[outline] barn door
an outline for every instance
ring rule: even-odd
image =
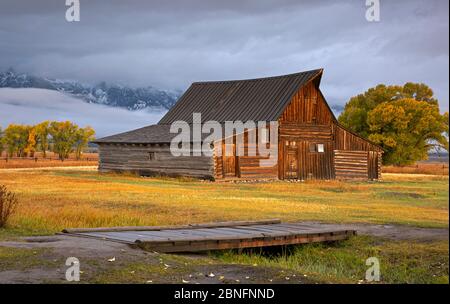
[[[379,178],[378,173],[378,153],[375,151],[369,151],[368,154],[368,178],[371,180],[375,180]]]
[[[296,148],[294,149],[289,147],[286,152],[285,159],[285,173],[284,175],[286,179],[298,179],[298,149]]]
[[[226,155],[226,151],[227,151],[225,146],[224,144],[223,155],[223,175],[226,177],[236,176],[236,167],[235,144],[230,144],[231,148],[233,152],[233,155]]]

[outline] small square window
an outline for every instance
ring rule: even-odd
[[[149,160],[155,160],[155,152],[148,152],[148,156]]]
[[[309,147],[309,152],[316,152],[316,144],[310,144]]]
[[[326,152],[324,150],[324,144],[317,144],[317,152],[322,153]]]

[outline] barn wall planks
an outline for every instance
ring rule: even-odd
[[[225,146],[223,142],[216,142],[214,146],[214,173],[216,179],[231,178],[258,179],[278,179],[278,166],[275,160],[274,166],[268,167],[261,165],[261,161],[269,157],[261,156],[257,146],[248,144],[248,136],[243,136],[243,142],[244,156],[236,156],[236,149],[238,149],[236,143],[236,137],[234,137],[234,144],[233,149],[235,156],[224,156]],[[249,149],[253,149],[255,151],[255,155],[249,154]],[[221,156],[219,156],[218,146],[221,146],[222,152]]]
[[[314,82],[310,82],[299,90],[281,116],[279,120],[279,136],[280,140],[279,149],[279,168],[278,173],[280,179],[299,179],[303,180],[312,179],[330,179],[334,178],[333,162],[333,152],[334,148],[333,137],[333,119],[331,114],[322,95]],[[323,145],[324,151],[317,151],[317,145]]]
[[[364,151],[354,151],[334,150],[335,173],[337,179],[368,179],[368,152]]]
[[[168,144],[160,145],[140,145],[122,144],[118,145],[114,144],[99,144],[100,159],[99,164],[99,171],[103,172],[112,171],[136,172],[142,175],[154,175],[185,176],[203,178],[214,178],[214,163],[212,157],[200,156],[184,156],[176,157],[172,155]]]
[[[280,142],[279,147],[278,174],[280,179],[286,179],[290,178],[303,180],[312,179],[328,179],[348,177],[371,179],[376,179],[380,177],[381,159],[381,152],[380,148],[340,126],[334,118],[324,99],[322,94],[314,82],[310,82],[299,90],[281,116],[279,120],[279,134]],[[335,150],[350,151],[356,152],[346,155],[345,164],[340,163],[342,155],[335,155]],[[324,147],[323,151],[317,151],[317,144]],[[361,165],[361,157],[365,158]]]
[[[379,152],[383,151],[380,148],[366,140],[365,140],[358,136],[343,128],[342,126],[335,124],[334,126],[335,148],[337,150],[346,150],[369,151],[375,151]]]
[[[291,101],[279,119],[280,125],[287,123],[307,124],[330,125],[332,122],[332,116],[322,95],[317,88],[314,82],[311,81],[300,89],[293,97]]]

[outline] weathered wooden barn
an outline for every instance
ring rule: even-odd
[[[340,125],[327,103],[319,87],[323,71],[319,69],[293,74],[266,78],[230,81],[199,82],[193,83],[174,106],[157,124],[96,140],[100,155],[99,168],[100,172],[115,171],[132,171],[144,175],[152,175],[189,176],[216,180],[227,179],[321,179],[356,179],[375,180],[381,177],[381,148]],[[192,113],[201,113],[203,121],[213,120],[222,123],[229,121],[278,121],[278,159],[272,167],[260,167],[261,156],[216,155],[208,156],[173,156],[170,150],[170,143],[176,134],[170,133],[170,125],[176,121],[185,121],[192,124]],[[220,139],[212,143],[214,149],[224,145],[224,140]]]

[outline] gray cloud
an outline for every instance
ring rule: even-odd
[[[43,0],[37,1],[7,0],[0,3],[0,67],[6,68],[12,66],[19,70],[46,76],[81,80],[87,82],[112,81],[136,86],[152,85],[168,89],[185,89],[191,82],[201,80],[232,79],[274,75],[321,67],[325,68],[322,88],[330,103],[343,104],[351,97],[379,83],[400,84],[410,81],[424,82],[432,87],[440,101],[442,109],[448,110],[449,54],[448,1],[434,0],[415,0],[407,1],[381,0],[381,23],[370,23],[365,20],[365,0],[321,1],[275,0],[241,1],[162,1],[81,0],[81,23],[66,23],[64,0]]]

